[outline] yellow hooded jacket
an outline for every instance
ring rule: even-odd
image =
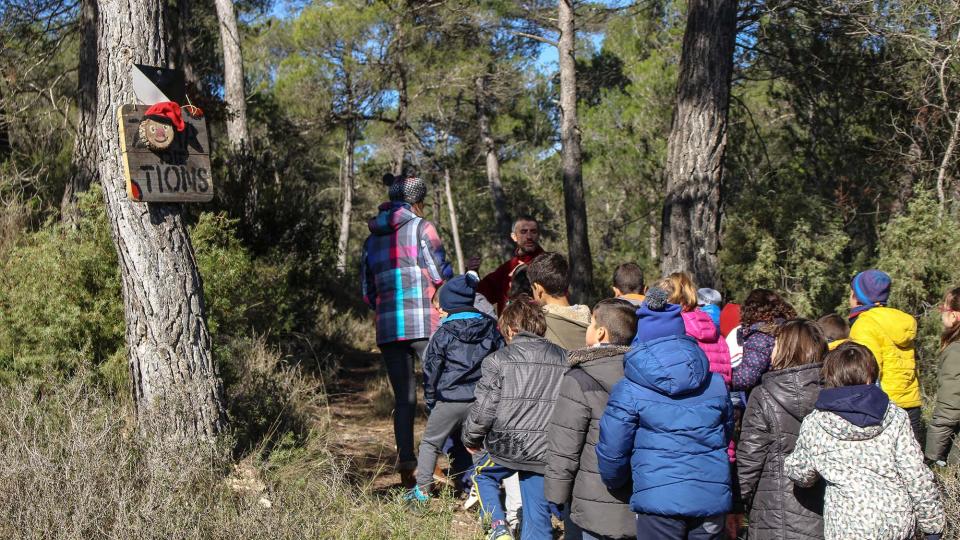
[[[857,317],[850,331],[850,340],[868,347],[874,355],[880,368],[880,386],[893,402],[904,409],[922,406],[915,360],[914,340],[916,336],[917,322],[911,315],[892,308],[879,306],[865,311]]]

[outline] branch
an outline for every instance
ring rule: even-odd
[[[545,37],[534,34],[526,33],[527,32],[513,31],[511,29],[510,33],[515,36],[528,38],[553,47],[557,49],[559,45],[557,41],[551,40]]]

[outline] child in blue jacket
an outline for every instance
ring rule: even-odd
[[[667,293],[656,288],[650,291],[638,312],[638,332],[625,359],[625,378],[614,387],[600,424],[600,437],[596,450],[601,478],[609,489],[618,489],[633,480],[631,507],[637,514],[637,537],[651,540],[720,540],[724,534],[724,517],[731,508],[731,477],[727,448],[733,433],[733,410],[723,378],[710,372],[707,358],[694,340],[686,335],[680,306],[666,303]]]
[[[447,438],[459,431],[474,401],[474,390],[481,377],[481,364],[486,356],[504,346],[504,340],[497,328],[497,321],[476,309],[474,305],[479,276],[473,271],[453,278],[438,291],[439,309],[442,316],[441,325],[431,338],[426,350],[423,364],[425,401],[431,412],[421,440],[417,465],[416,485],[406,496],[409,501],[423,502],[428,499],[438,456]],[[466,471],[454,471],[459,474]]]

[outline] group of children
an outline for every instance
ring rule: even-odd
[[[914,317],[887,306],[891,278],[878,270],[863,271],[851,282],[851,326],[835,314],[813,321],[798,318],[792,307],[772,290],[756,289],[738,306],[730,304],[721,313],[719,292],[696,288],[688,274],[674,273],[645,288],[641,268],[631,263],[620,265],[613,276],[613,297],[599,302],[591,309],[567,301],[568,267],[562,254],[544,253],[514,271],[510,299],[496,318],[476,289],[479,278],[472,272],[449,280],[433,298],[443,322],[428,343],[423,361],[425,397],[430,414],[420,445],[416,484],[405,497],[414,504],[426,504],[435,490],[434,466],[446,444],[465,450],[473,459],[454,459],[452,471],[478,501],[492,540],[553,539],[553,518],[563,521],[564,539],[612,538],[717,540],[738,535],[747,512],[750,539],[909,539],[921,531],[928,539],[939,538],[945,527],[944,511],[929,464],[960,460],[951,449],[960,424],[960,287],[948,292],[940,309],[944,326],[939,393],[927,436],[926,459],[920,449],[920,399],[913,345],[917,325]],[[729,306],[740,311],[731,324],[723,319]]]

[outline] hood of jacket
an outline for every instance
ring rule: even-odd
[[[892,308],[881,306],[875,306],[861,313],[853,324],[877,327],[878,333],[888,336],[896,346],[903,348],[911,348],[917,332],[917,323],[914,317],[902,311]]]
[[[774,371],[770,371],[763,375],[761,385],[777,403],[789,414],[799,422],[812,411],[822,387],[821,376],[822,363],[815,363]]]
[[[814,408],[834,414],[822,415],[821,423],[829,435],[841,440],[863,440],[873,438],[880,434],[893,420],[889,410],[891,404],[888,396],[877,385],[859,385],[844,387],[822,389]]]
[[[379,206],[377,216],[368,221],[368,227],[372,234],[383,236],[391,234],[403,226],[403,225],[417,217],[408,204],[400,202],[385,202]]]
[[[625,376],[638,385],[668,396],[679,396],[691,393],[700,389],[709,382],[710,373],[708,359],[695,340],[688,336],[668,336],[648,341],[635,343],[625,357]]]
[[[769,321],[763,321],[752,324],[749,328],[741,327],[740,331],[741,342],[744,342],[751,335],[755,333],[763,333],[774,336],[779,326],[785,322],[784,320],[779,318],[771,322]]]
[[[712,343],[717,341],[720,335],[719,330],[710,315],[701,310],[697,310],[684,312],[681,315],[684,321],[687,334],[702,342]]]
[[[570,321],[580,326],[586,327],[590,325],[591,315],[589,307],[582,305],[561,306],[549,304],[544,304],[543,309],[546,315]]]
[[[614,385],[624,377],[624,355],[629,351],[631,347],[612,345],[599,345],[575,350],[568,353],[568,365],[572,368],[578,368],[583,370],[602,386],[607,393],[611,391]]]
[[[474,316],[467,318],[458,318],[444,321],[440,328],[450,332],[455,339],[464,343],[475,344],[480,343],[496,331],[497,325],[497,321],[485,315],[474,312],[464,312]]]

